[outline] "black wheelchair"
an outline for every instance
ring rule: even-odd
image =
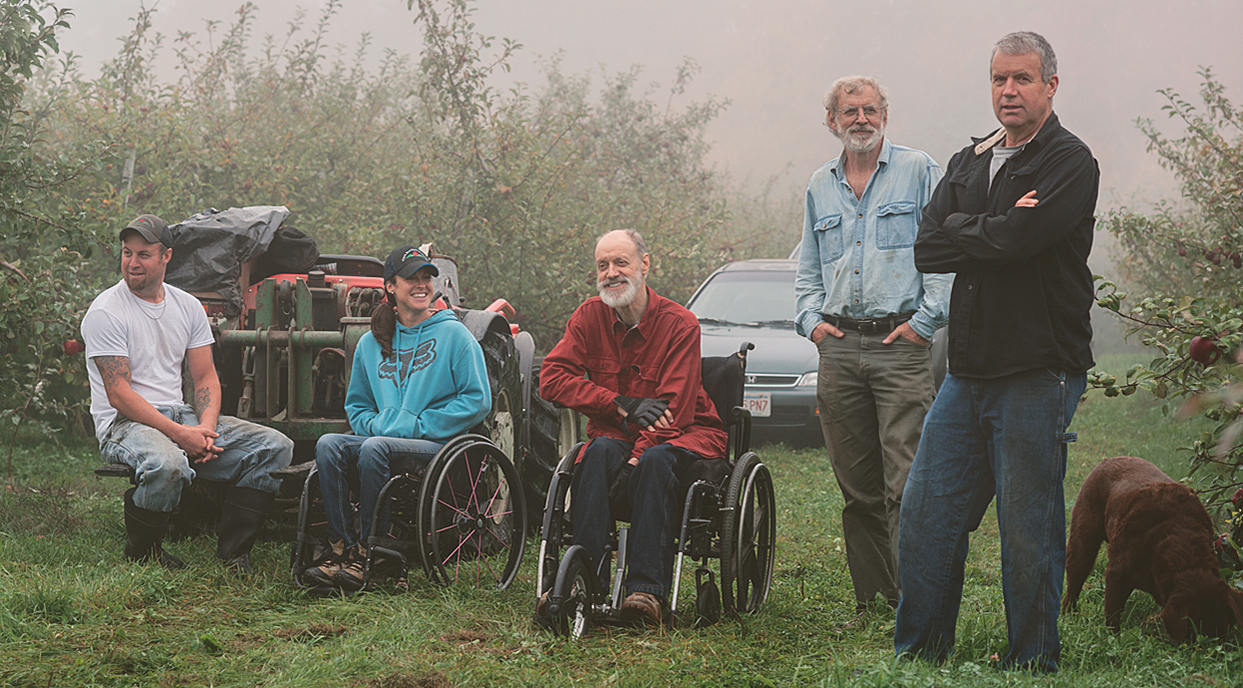
[[[367,551],[362,590],[373,590],[380,580],[389,579],[398,590],[408,589],[408,571],[413,560],[419,562],[432,582],[441,585],[469,584],[504,589],[514,580],[524,552],[527,517],[522,483],[514,466],[504,452],[483,435],[469,434],[450,439],[427,465],[392,466],[393,475],[379,493],[372,523],[378,523],[385,502],[390,508],[388,532],[362,534]],[[308,568],[322,564],[331,553],[317,474],[313,468],[305,477],[299,507],[296,539],[291,557],[291,573],[296,584],[314,594],[338,593],[339,589],[320,587],[305,574]],[[347,476],[356,495],[357,474]],[[355,518],[359,506],[354,500]]]
[[[702,358],[703,385],[723,419],[730,437],[726,457],[698,462],[679,478],[684,493],[681,527],[677,536],[673,583],[664,623],[671,624],[676,620],[684,560],[689,557],[695,563],[697,625],[716,623],[723,609],[730,614],[756,612],[767,598],[773,574],[776,518],[773,486],[769,470],[750,449],[751,417],[743,405],[747,351],[755,347],[745,342],[736,355]],[[543,520],[538,558],[536,623],[559,635],[582,636],[597,623],[619,624],[627,559],[628,525],[615,526],[610,534],[611,546],[596,569],[581,546],[574,545],[570,487],[577,458],[584,444],[579,442],[560,461],[551,480]],[[616,562],[610,590],[601,589],[602,574]],[[723,597],[707,561],[718,559]]]

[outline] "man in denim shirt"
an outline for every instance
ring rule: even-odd
[[[900,596],[897,561],[898,516],[905,483],[919,440],[922,422],[935,394],[930,354],[932,334],[946,323],[952,274],[923,275],[914,268],[913,247],[923,209],[943,174],[938,164],[924,152],[891,144],[884,136],[889,110],[886,90],[869,76],[840,78],[825,95],[826,124],[843,143],[843,154],[819,168],[811,177],[806,194],[805,217],[796,286],[798,331],[818,345],[818,404],[832,466],[845,502],[842,515],[847,557],[855,594],[857,615],[847,628],[861,622],[868,602],[879,593],[895,606]]]

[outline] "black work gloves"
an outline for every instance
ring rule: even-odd
[[[629,481],[635,465],[627,461],[622,466],[610,486],[608,496],[611,513],[614,519],[628,520],[631,509],[628,497],[628,489]]]
[[[661,418],[668,407],[668,401],[663,399],[641,398],[635,398],[623,396],[617,396],[612,400],[628,414],[625,420],[645,429],[653,425]]]

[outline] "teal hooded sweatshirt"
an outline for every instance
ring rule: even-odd
[[[364,333],[355,351],[352,374],[345,404],[350,425],[356,435],[420,439],[443,442],[468,431],[484,419],[491,409],[490,389],[483,352],[475,338],[451,310],[440,310],[413,328],[397,324],[393,340],[393,353],[388,359],[382,358],[381,349],[371,332]]]

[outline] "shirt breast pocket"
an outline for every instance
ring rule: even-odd
[[[636,365],[631,367],[633,374],[629,382],[631,392],[628,396],[651,398],[656,398],[660,381],[660,371],[659,366],[653,365],[642,366]]]
[[[918,230],[916,203],[912,201],[898,201],[883,205],[878,210],[877,232],[876,239],[878,249],[900,249],[913,247]]]
[[[611,390],[619,389],[620,362],[614,359],[602,358],[588,358],[584,365],[587,371],[587,378],[596,384]]]
[[[833,263],[842,257],[844,250],[842,231],[842,217],[840,213],[821,218],[814,224],[813,229],[816,237],[822,263]]]

